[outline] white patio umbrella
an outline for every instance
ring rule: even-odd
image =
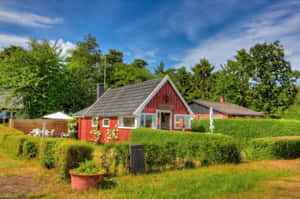
[[[43,118],[48,119],[58,119],[67,120],[72,119],[74,118],[64,113],[60,112],[55,112],[57,113],[53,113],[48,115],[43,116]]]
[[[209,128],[211,132],[212,134],[213,132],[214,127],[213,122],[213,109],[214,108],[210,107],[210,126]]]

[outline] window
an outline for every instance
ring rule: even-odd
[[[135,121],[135,117],[125,116],[127,117],[119,117],[118,124],[119,122],[119,127],[124,128],[135,128],[136,126]]]
[[[99,120],[98,117],[93,117],[92,120],[92,127],[97,127],[99,121],[97,120]]]
[[[156,126],[156,114],[141,114],[140,127],[145,128],[156,128],[154,129],[158,128]]]
[[[190,128],[190,119],[189,115],[175,115],[175,128],[177,129],[186,128]]]
[[[109,119],[105,118],[107,119],[103,119],[103,125],[101,126],[105,127],[109,127]]]

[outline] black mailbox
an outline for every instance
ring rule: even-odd
[[[144,154],[144,145],[140,144],[136,144],[138,145],[129,145],[129,159],[130,157],[129,164],[129,169],[130,173],[136,174],[139,173],[144,173],[145,171]]]

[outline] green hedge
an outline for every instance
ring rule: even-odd
[[[300,135],[300,121],[294,120],[286,120],[264,119],[214,119],[214,133],[219,133],[231,136],[238,139],[238,142],[241,147],[246,146],[249,140],[253,138],[271,137],[286,136],[293,136]],[[205,119],[201,120],[192,120],[192,130],[200,132],[209,132],[209,120]]]
[[[145,154],[146,170],[149,171],[156,167],[163,168],[168,165],[178,167],[182,166],[184,164],[185,167],[192,166],[198,162],[202,165],[221,163],[238,163],[240,159],[239,151],[235,142],[234,139],[229,136],[214,134],[203,134],[188,132],[146,129],[145,129],[136,129],[131,131],[131,142],[134,144],[145,144]]]
[[[55,158],[56,148],[58,144],[58,143],[62,141],[61,139],[53,138],[49,138],[45,139],[41,139],[39,146],[39,159],[41,166],[49,169],[55,167]]]
[[[32,158],[37,157],[39,149],[39,144],[40,138],[36,137],[34,137],[26,136],[26,138],[23,144],[22,149],[22,157],[28,159]]]
[[[281,137],[275,138],[261,138],[251,140],[246,148],[247,158],[253,160],[276,159],[290,159],[299,158],[300,156],[300,137],[295,137],[293,138],[292,136],[288,138],[286,137],[279,138]]]
[[[28,136],[20,134],[7,134],[1,145],[3,150],[11,155],[15,157],[28,159],[31,158],[36,157],[38,153],[38,150],[39,138],[35,137]]]
[[[101,167],[105,169],[107,174],[115,175],[120,174],[127,174],[129,171],[129,156],[128,151],[129,147],[129,143],[125,142],[122,142],[118,143],[113,144],[115,145],[109,144],[104,144],[101,155],[100,160],[101,158]]]
[[[67,179],[70,177],[69,172],[70,169],[73,169],[78,167],[80,162],[82,162],[86,160],[91,160],[93,159],[93,155],[94,147],[90,144],[84,143],[84,142],[67,140],[67,141],[60,142],[56,148],[55,159],[55,167],[57,170],[59,174],[61,179]]]
[[[11,155],[15,157],[22,157],[23,151],[23,145],[27,137],[28,136],[24,136],[20,135],[21,136],[7,136],[7,137],[4,144],[3,145],[5,151]]]
[[[5,144],[6,140],[7,137],[12,135],[15,136],[24,135],[24,133],[8,133],[0,132],[0,146],[3,146]]]

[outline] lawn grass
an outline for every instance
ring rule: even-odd
[[[71,190],[71,186],[67,182],[59,180],[57,175],[54,170],[48,170],[40,167],[37,160],[33,160],[29,163],[23,160],[14,160],[9,156],[0,152],[0,162],[8,166],[4,169],[0,169],[0,184],[1,185],[1,177],[10,176],[19,176],[32,177],[36,184],[27,186],[39,186],[38,191],[30,192],[21,192],[25,187],[16,187],[20,192],[18,195],[0,195],[0,198],[41,198],[45,199],[58,198],[72,198],[77,199],[102,198],[127,199],[138,198],[148,199],[189,198],[267,198],[276,198],[277,194],[281,194],[284,190],[270,184],[269,182],[282,180],[285,184],[287,182],[299,184],[300,179],[294,177],[300,175],[300,159],[287,161],[283,160],[277,161],[249,162],[236,165],[232,164],[211,166],[194,169],[184,169],[144,175],[130,176],[132,175],[115,177],[110,179],[106,179],[104,186],[83,192]],[[0,188],[1,194],[2,185]]]

